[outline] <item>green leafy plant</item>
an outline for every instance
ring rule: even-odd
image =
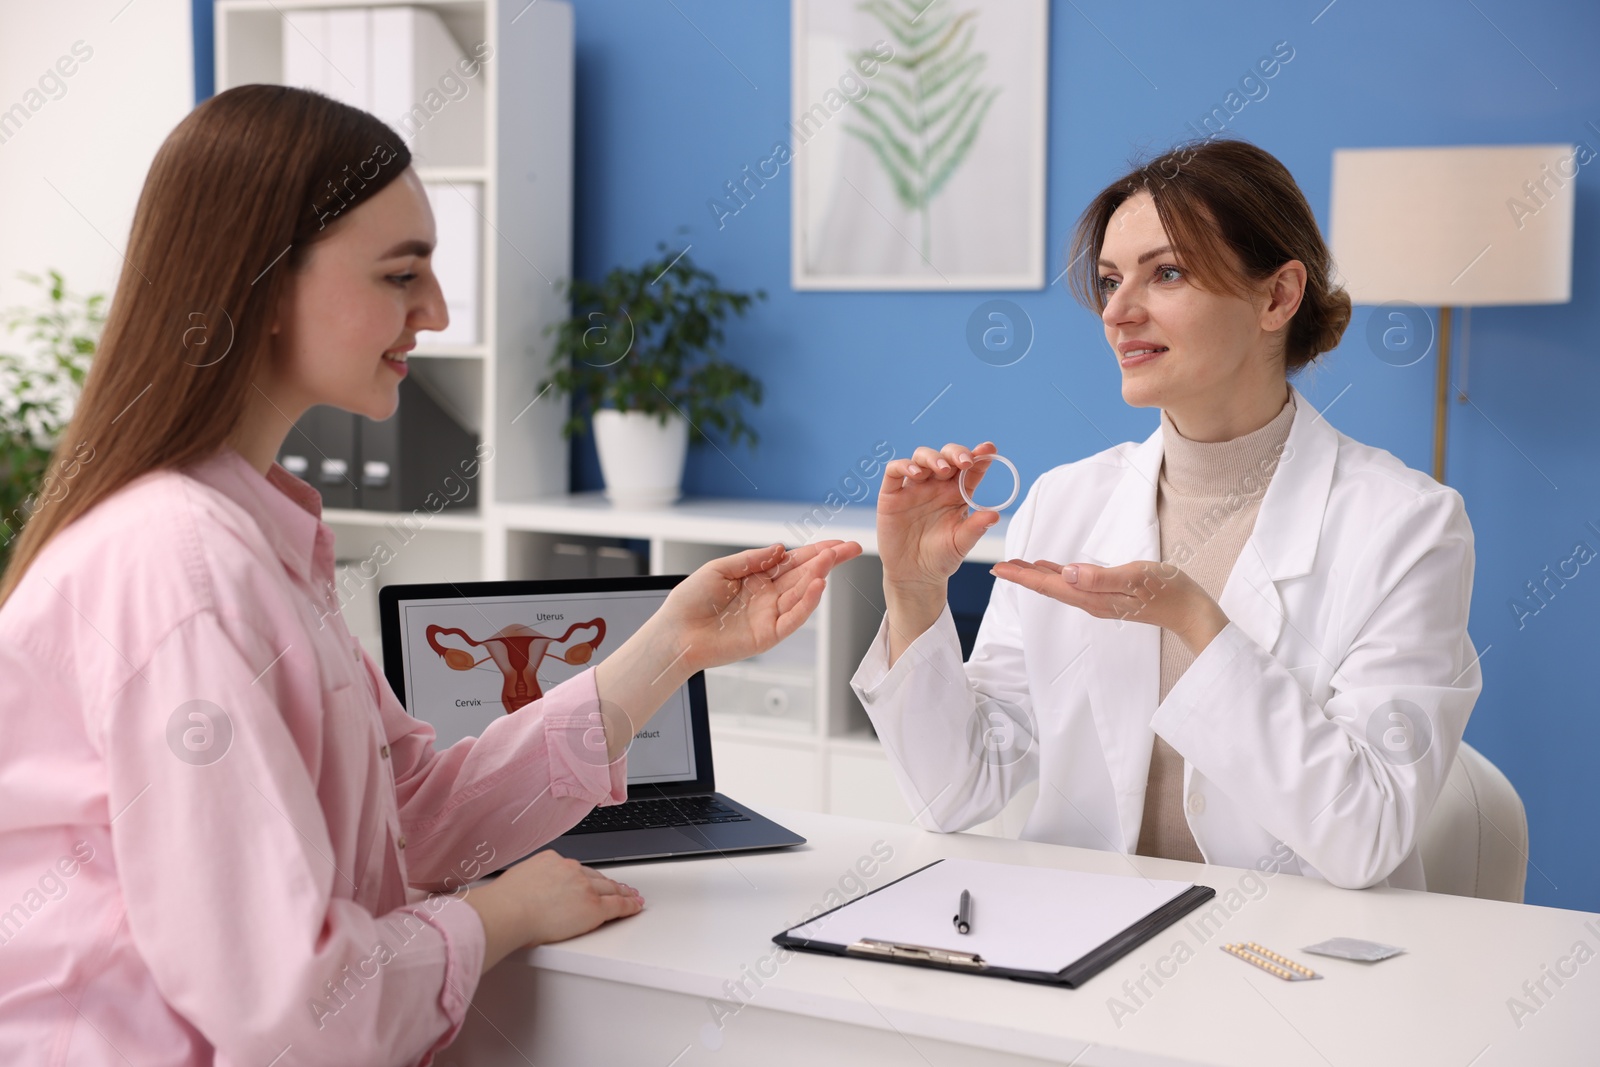
[[[655,415],[664,426],[674,413],[687,417],[692,441],[705,440],[707,427],[721,431],[731,443],[757,443],[757,433],[742,419],[741,402],[761,403],[762,384],[740,367],[716,358],[716,347],[724,341],[723,323],[730,313],[741,317],[754,300],[767,297],[759,288],[753,295],[722,289],[713,274],[696,266],[687,254],[672,255],[664,243],[657,246],[661,255],[634,268],[615,267],[598,283],[576,278],[566,287],[574,309],[570,317],[547,328],[555,337],[551,375],[537,386],[541,394],[547,387],[574,397],[572,413],[562,429],[569,438],[584,431],[589,413],[600,407]]]
[[[885,91],[857,100],[855,114],[865,121],[845,127],[847,132],[863,141],[886,173],[902,206],[921,215],[921,255],[926,261],[931,251],[931,203],[968,156],[999,89],[978,83],[989,57],[973,49],[978,11],[953,12],[936,0],[924,7],[920,0],[867,0],[856,7],[881,23],[896,43],[894,58],[884,63],[880,84]],[[853,62],[873,59],[873,54],[863,51],[851,56]],[[929,17],[928,8],[942,8]]]
[[[8,331],[32,343],[29,355],[0,353],[0,567],[8,559],[15,534],[35,509],[52,450],[68,422],[85,379],[105,321],[105,295],[96,293],[83,298],[68,291],[61,273],[49,269],[47,279],[23,272],[18,276],[45,291],[43,306],[12,307],[0,314]]]

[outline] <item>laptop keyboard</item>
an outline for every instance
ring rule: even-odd
[[[702,795],[663,799],[640,799],[613,806],[597,807],[566,834],[576,834],[750,821],[747,816],[727,806],[715,797]]]

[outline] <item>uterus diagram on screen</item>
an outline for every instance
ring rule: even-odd
[[[547,657],[574,666],[587,665],[606,635],[606,623],[602,617],[584,622],[574,623],[559,637],[547,635],[521,623],[507,625],[491,636],[479,639],[458,628],[429,624],[425,636],[430,647],[441,656],[446,666],[456,671],[471,671],[491,661],[503,676],[501,695],[505,712],[509,714],[541,698],[544,693],[537,669]],[[480,659],[469,649],[447,646],[441,642],[448,638],[457,638],[473,648],[483,648],[487,654]],[[569,642],[577,632],[593,630],[587,639]],[[563,646],[559,651],[552,651],[552,646]]]

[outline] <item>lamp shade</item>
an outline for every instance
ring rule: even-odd
[[[1581,149],[1569,144],[1334,150],[1330,218],[1331,250],[1343,283],[1356,304],[1404,301],[1427,306],[1476,306],[1558,303],[1570,301],[1575,184]]]

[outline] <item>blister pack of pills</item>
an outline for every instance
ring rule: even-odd
[[[1262,969],[1285,981],[1295,982],[1321,979],[1320,974],[1253,941],[1221,945],[1221,949]]]
[[[1304,948],[1303,951],[1333,957],[1364,961],[1377,961],[1405,952],[1403,948],[1365,940],[1343,937],[1336,937]]]

